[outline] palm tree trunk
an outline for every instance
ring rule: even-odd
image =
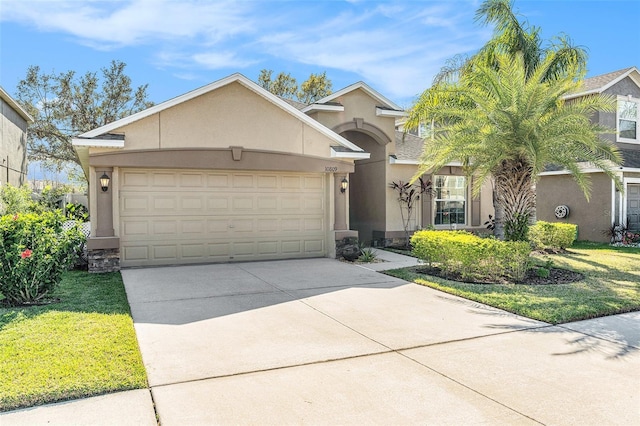
[[[504,228],[504,209],[503,205],[498,202],[499,197],[496,188],[493,184],[493,192],[492,190],[494,213],[494,236],[500,240],[504,240],[505,233]]]
[[[524,161],[518,160],[506,160],[502,162],[501,167],[494,176],[494,194],[495,222],[496,224],[494,234],[498,239],[504,239],[505,235],[505,231],[504,227],[506,223],[517,221],[520,217],[526,217],[529,221],[535,214],[535,186],[532,177],[532,170]]]

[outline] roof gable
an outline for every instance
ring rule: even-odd
[[[627,68],[605,74],[584,79],[581,87],[580,92],[574,93],[567,96],[568,99],[593,94],[601,93],[627,77],[630,77],[633,82],[640,87],[640,72],[636,66]]]
[[[363,82],[357,82],[321,99],[317,100],[314,104],[324,104],[333,101],[347,93],[360,89],[367,93],[367,94],[373,98],[383,106],[391,110],[402,111],[402,108]]]
[[[4,100],[13,109],[28,123],[33,123],[34,120],[23,107],[19,104],[0,86],[0,99]]]
[[[190,100],[207,93],[236,82],[270,102],[326,136],[338,144],[354,151],[363,152],[361,148],[335,133],[315,120],[306,115],[290,104],[282,99],[274,95],[239,73],[235,73],[227,77],[164,102],[106,125],[82,134],[74,139],[74,144],[81,139],[94,138],[111,132],[117,129],[155,114]]]

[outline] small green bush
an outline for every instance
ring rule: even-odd
[[[577,225],[566,223],[553,223],[541,221],[537,221],[537,223],[529,228],[529,240],[535,249],[553,249],[557,250],[564,249],[571,246],[576,239],[577,233]]]
[[[8,184],[0,186],[0,215],[11,215],[21,213],[32,212],[38,210],[38,204],[32,198],[32,190],[26,185],[18,187]]]
[[[377,255],[372,247],[365,247],[365,248],[361,248],[361,253],[358,259],[361,262],[366,263],[370,263],[375,261],[377,257]]]
[[[512,219],[505,221],[504,229],[506,241],[528,241],[529,223],[529,215],[522,214],[516,213]]]
[[[465,231],[418,231],[412,236],[413,254],[431,266],[436,262],[445,274],[459,274],[464,279],[497,281],[504,277],[508,277],[516,281],[521,281],[524,277],[529,266],[530,245],[526,242],[506,242],[489,238],[482,238]]]
[[[75,263],[77,251],[85,237],[77,226],[67,230],[63,229],[64,216],[58,211],[38,214],[32,213],[7,215],[0,217],[0,292],[4,298],[4,302],[11,305],[32,304],[41,300],[59,284],[63,272]]]

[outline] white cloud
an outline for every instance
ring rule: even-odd
[[[239,58],[234,52],[213,52],[211,53],[202,53],[193,55],[193,61],[197,64],[209,69],[230,68],[244,68],[258,62],[253,60]]]
[[[429,3],[429,7],[424,7],[424,3],[406,3],[403,8],[394,3],[393,11],[387,6],[381,6],[350,21],[348,14],[341,15],[331,20],[331,25],[322,22],[303,31],[284,31],[277,34],[264,36],[260,40],[266,51],[275,56],[325,68],[332,68],[359,74],[370,84],[387,96],[405,99],[413,98],[430,85],[433,77],[444,64],[445,60],[459,53],[472,52],[479,48],[489,36],[487,32],[476,27],[468,29],[473,10],[469,8],[466,14],[456,12],[450,3],[437,4]],[[349,21],[350,25],[337,26],[336,22]]]
[[[481,46],[490,35],[488,31],[473,24],[473,16],[476,6],[471,2],[451,2],[446,0],[382,2],[354,1],[335,2],[331,1],[295,2],[268,1],[140,0],[89,1],[57,0],[46,1],[3,0],[1,20],[23,23],[44,32],[56,32],[74,36],[78,42],[100,50],[109,49],[151,47],[152,51],[143,56],[151,58],[155,65],[183,78],[194,78],[202,72],[220,69],[238,71],[272,59],[292,64],[311,65],[327,71],[331,79],[331,70],[354,73],[390,98],[410,99],[427,87],[446,59],[460,53],[471,52]]]
[[[43,1],[34,3],[18,0],[3,0],[2,19],[26,23],[44,31],[57,31],[71,34],[89,45],[106,49],[156,42],[158,40],[170,40],[174,42],[179,40],[199,38],[208,43],[213,43],[236,34],[253,31],[254,26],[246,14],[242,2],[238,3],[227,0],[214,2],[161,0],[103,1]]]

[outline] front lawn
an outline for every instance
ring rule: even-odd
[[[447,280],[417,273],[418,267],[392,270],[387,273],[405,280],[427,286],[524,316],[546,322],[556,324],[621,313],[640,310],[640,248],[611,247],[605,244],[585,243],[577,243],[565,253],[545,256],[553,261],[554,267],[570,269],[584,274],[585,279],[571,284],[550,285],[502,284],[471,284]]]
[[[0,305],[0,403],[0,411],[123,390],[147,387],[146,373],[143,366],[120,273],[102,274],[91,274],[81,271],[66,272],[60,285],[52,296],[59,298],[60,302],[47,305],[22,308],[8,308]]]

